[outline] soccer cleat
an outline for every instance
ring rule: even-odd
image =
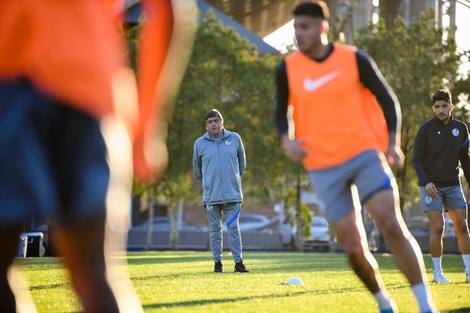
[[[441,272],[437,273],[434,273],[434,275],[433,282],[440,283],[450,283],[451,281],[445,277],[443,273]]]
[[[220,262],[216,262],[214,266],[214,272],[218,273],[222,273],[223,271],[223,266],[222,262],[218,261]]]
[[[390,299],[390,303],[391,307],[386,309],[379,309],[380,311],[378,312],[383,313],[397,313],[398,311],[396,302],[392,299]]]
[[[249,269],[248,271],[242,261],[235,264],[234,272],[238,272],[242,273],[249,272]]]

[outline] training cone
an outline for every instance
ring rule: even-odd
[[[299,278],[295,277],[291,277],[293,278],[288,279],[285,284],[288,285],[304,285],[303,281]]]

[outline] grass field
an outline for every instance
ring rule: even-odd
[[[349,269],[345,255],[340,253],[253,252],[244,252],[244,262],[251,273],[233,273],[233,257],[224,254],[225,273],[213,273],[213,264],[210,252],[177,251],[128,252],[129,274],[146,313],[147,312],[258,312],[356,312],[360,313],[377,312],[375,301]],[[32,295],[40,313],[59,312],[76,312],[80,310],[67,279],[67,274],[56,258],[20,258],[21,270],[30,285]],[[470,312],[470,284],[465,283],[463,262],[460,255],[444,255],[443,264],[447,277],[454,282],[449,284],[439,284],[431,283],[431,290],[437,305],[441,312]],[[418,312],[417,306],[405,279],[396,269],[392,258],[376,254],[384,280],[391,294],[395,299],[401,312]],[[299,277],[305,285],[287,285],[283,284],[291,277]],[[432,275],[430,256],[426,254],[425,259],[429,280]]]

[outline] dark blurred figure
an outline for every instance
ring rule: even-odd
[[[146,13],[140,38],[138,84],[127,64],[124,40],[119,27],[119,14],[123,9],[116,1],[108,0],[29,1],[25,0],[4,0],[0,5],[0,165],[0,312],[35,312],[30,296],[21,294],[15,261],[22,226],[33,218],[48,218],[53,225],[54,246],[69,270],[72,284],[85,312],[142,312],[142,308],[132,288],[122,258],[114,257],[125,252],[131,187],[133,176],[132,163],[136,179],[155,180],[164,170],[167,158],[164,142],[165,112],[181,79],[172,79],[171,87],[167,80],[167,66],[179,75],[185,69],[188,55],[174,53],[176,43],[192,43],[193,28],[185,27],[185,36],[179,23],[189,23],[177,17],[183,15],[195,25],[195,16],[181,11],[197,11],[194,4],[192,9],[172,4],[171,0],[141,0]],[[175,62],[174,55],[186,58]],[[119,264],[119,272],[113,271]]]

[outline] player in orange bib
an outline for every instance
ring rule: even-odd
[[[417,243],[408,230],[400,212],[397,187],[391,168],[401,166],[404,158],[400,146],[400,134],[401,118],[398,100],[373,61],[368,55],[352,46],[327,42],[329,12],[324,1],[300,3],[293,10],[295,34],[299,51],[291,52],[278,66],[276,72],[276,104],[275,117],[277,130],[287,154],[294,161],[303,163],[322,203],[321,208],[348,257],[351,267],[375,298],[381,313],[397,312],[396,304],[387,291],[379,272],[378,265],[368,248],[367,240],[359,209],[354,207],[353,192],[357,193],[362,205],[366,207],[392,249],[397,264],[410,283],[421,312],[437,312],[429,291],[422,254]],[[293,120],[295,127],[295,137],[290,139],[287,113],[289,104],[293,109]]]

